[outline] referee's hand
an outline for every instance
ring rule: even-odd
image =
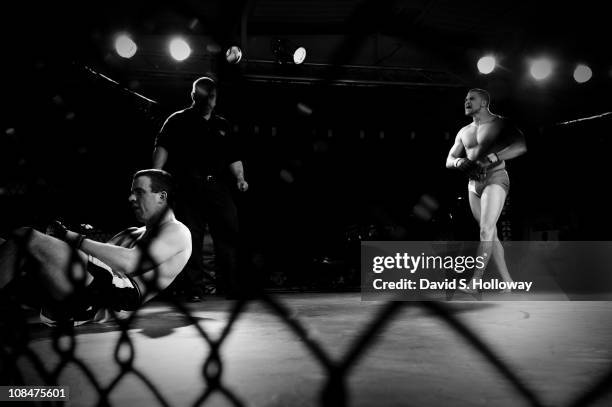
[[[237,187],[240,192],[244,192],[248,190],[248,183],[244,180],[239,180],[237,183]]]

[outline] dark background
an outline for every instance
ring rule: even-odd
[[[460,5],[441,1],[186,2],[151,2],[23,5],[7,14],[0,148],[0,234],[5,236],[13,228],[27,223],[38,227],[59,216],[71,224],[88,223],[109,234],[134,224],[126,203],[133,171],[150,166],[155,135],[167,114],[189,105],[190,83],[209,70],[220,79],[218,111],[233,123],[244,150],[244,160],[250,191],[237,197],[244,237],[254,262],[268,272],[290,269],[296,274],[307,272],[314,258],[346,258],[347,248],[361,239],[401,240],[478,239],[478,230],[468,211],[465,178],[443,166],[458,129],[470,121],[463,116],[463,98],[470,87],[487,87],[493,94],[492,112],[513,118],[526,135],[529,153],[510,162],[511,192],[503,219],[504,239],[610,240],[612,221],[608,188],[611,116],[564,125],[559,123],[610,112],[611,68],[609,24],[597,3],[553,7],[545,2],[472,2]],[[179,32],[203,44],[214,44],[222,52],[195,50],[192,62],[176,63],[164,52],[168,35]],[[308,45],[307,65],[297,66],[277,63],[269,43],[278,36]],[[539,84],[527,77],[525,59],[537,52],[546,52],[559,62],[552,79]],[[112,51],[112,34],[119,29],[129,30],[143,45],[134,59],[122,60]],[[502,56],[503,68],[488,76],[477,74],[476,59],[491,49]],[[570,77],[574,64],[587,61],[595,72],[592,81],[579,85]],[[230,44],[240,44],[245,54],[241,65],[226,64],[222,51]]]

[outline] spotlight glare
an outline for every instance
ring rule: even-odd
[[[178,61],[182,61],[188,58],[191,53],[191,49],[188,43],[184,40],[180,38],[174,38],[170,43],[169,47],[170,53],[173,58]]]
[[[303,47],[300,47],[296,48],[293,54],[293,60],[295,64],[300,64],[305,60],[306,56],[306,49]]]
[[[488,74],[492,72],[495,68],[496,66],[496,58],[490,55],[486,56],[482,57],[478,60],[477,65],[477,67],[480,73],[484,74]]]
[[[553,68],[553,64],[549,59],[545,58],[540,58],[532,61],[530,69],[530,73],[534,79],[538,80],[542,80],[547,78],[552,72]]]
[[[576,82],[580,83],[584,83],[590,80],[592,76],[592,71],[590,67],[584,64],[580,64],[575,68],[573,76]]]
[[[129,35],[123,33],[116,36],[114,44],[116,52],[120,56],[124,58],[130,58],[134,56],[137,51],[137,46],[135,42],[131,39]]]
[[[242,53],[241,49],[237,46],[232,46],[226,50],[226,61],[232,64],[237,64],[240,62],[242,57]]]

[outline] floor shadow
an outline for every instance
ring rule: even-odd
[[[161,338],[172,334],[176,329],[192,325],[193,322],[198,323],[202,321],[216,321],[212,318],[205,318],[194,316],[188,317],[180,311],[169,308],[165,310],[142,313],[137,313],[131,321],[125,321],[129,325],[122,327],[120,322],[114,320],[102,323],[89,323],[74,328],[74,335],[92,334],[119,331],[123,329],[127,329],[127,331],[138,331],[137,333],[150,338]],[[58,328],[46,326],[39,321],[38,314],[31,310],[23,311],[23,318],[13,318],[12,324],[3,324],[2,329],[13,330],[12,335],[28,341],[50,338],[57,334]]]

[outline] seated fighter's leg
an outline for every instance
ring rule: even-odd
[[[18,276],[26,258],[34,259],[37,264],[34,271],[51,300],[61,302],[74,293],[79,286],[84,286],[90,283],[92,278],[86,271],[87,256],[83,252],[75,251],[65,242],[37,231],[31,228],[20,228],[13,233],[13,237],[3,243],[0,247],[0,288],[4,287],[7,283]]]
[[[16,274],[21,262],[18,255],[19,251],[17,243],[11,239],[7,240],[1,239],[0,246],[0,290],[1,290],[16,277]]]

